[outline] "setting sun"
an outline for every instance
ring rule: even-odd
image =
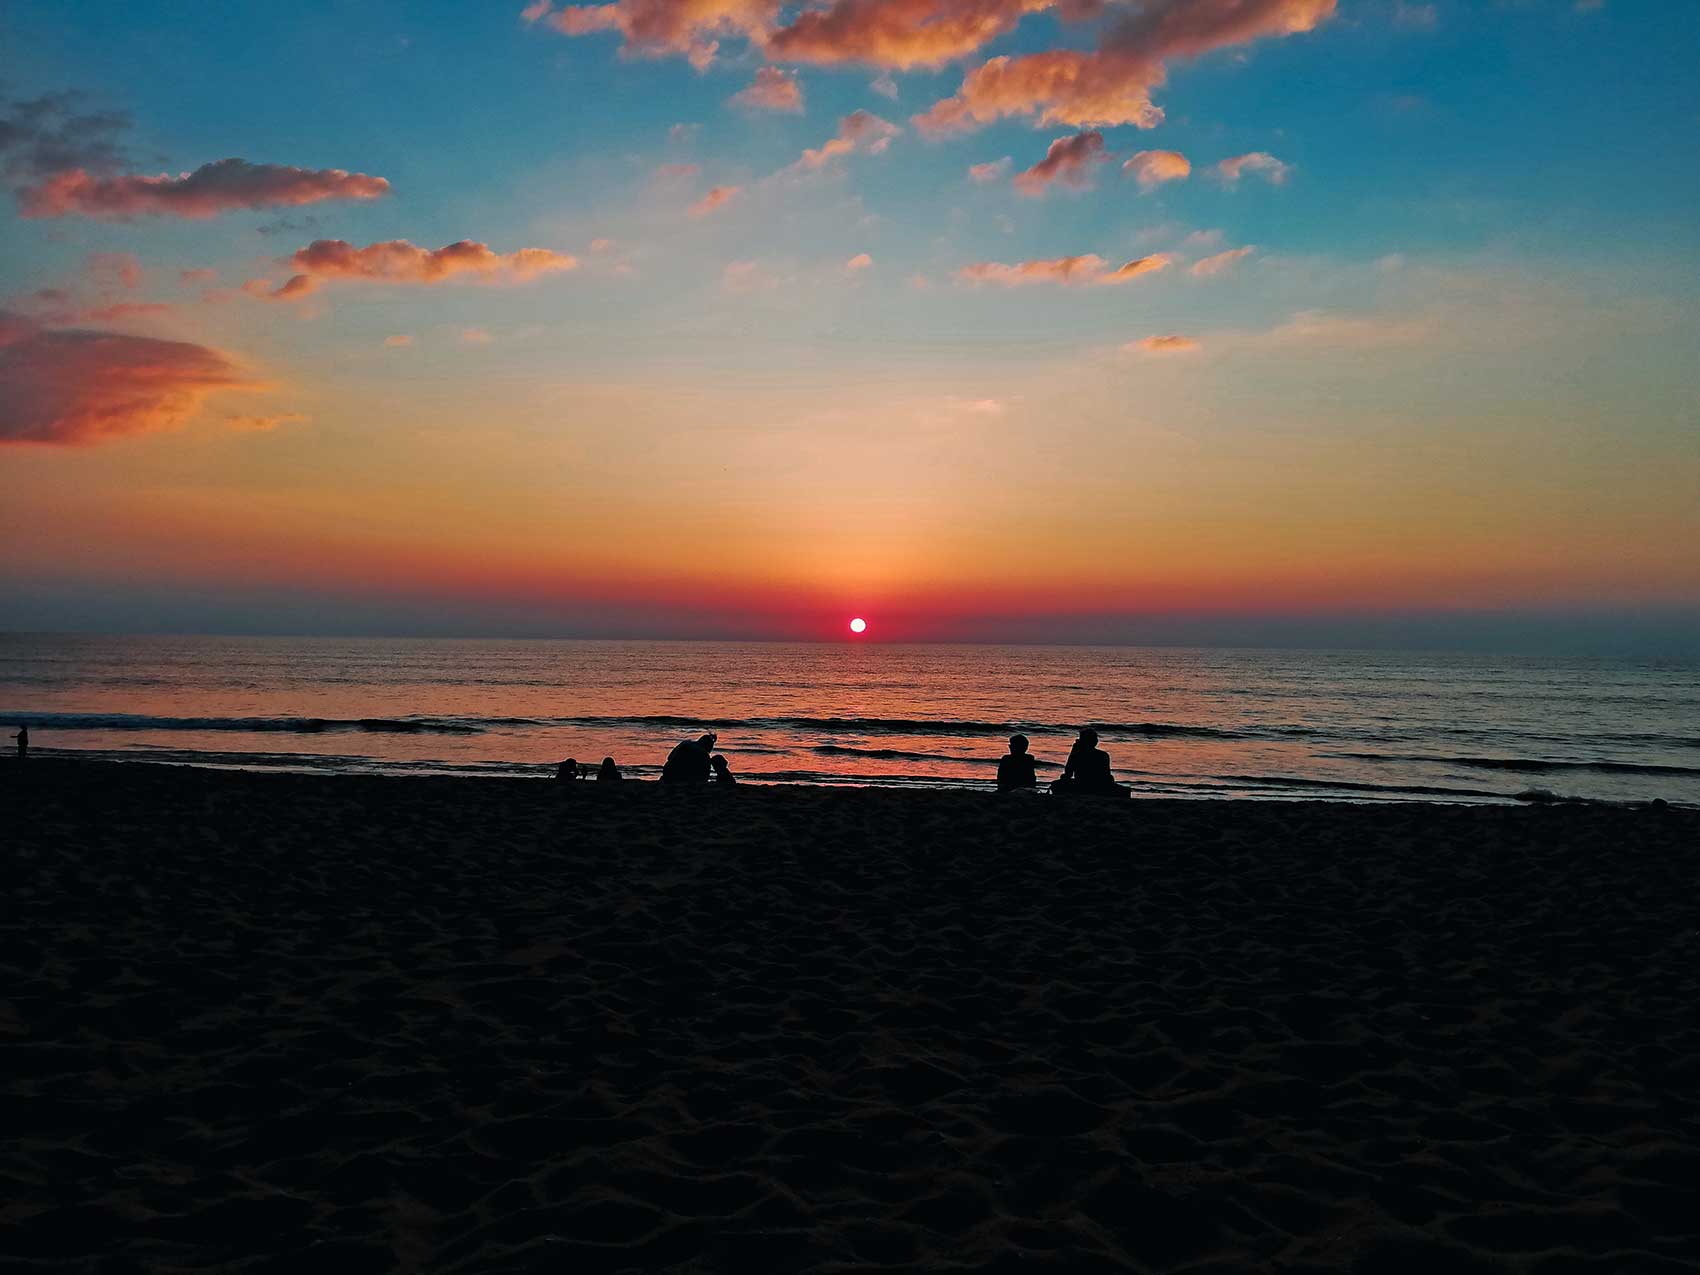
[[[867,629],[867,622],[863,619],[859,617],[852,619],[849,624],[850,630],[856,634],[862,634]]]

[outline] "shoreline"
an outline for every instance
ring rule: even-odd
[[[87,1271],[244,1265],[244,1269],[839,1271],[1321,1272],[1692,1270],[1700,1235],[1689,1197],[1700,1170],[1700,815],[1686,810],[1308,802],[1038,801],[968,792],[766,787],[719,793],[624,785],[273,774],[34,760],[0,769],[11,831],[0,859],[0,1117],[0,1257]]]

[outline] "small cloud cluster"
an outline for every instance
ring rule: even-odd
[[[231,157],[176,176],[97,176],[80,167],[61,171],[20,192],[20,207],[25,217],[48,218],[75,215],[118,220],[145,215],[169,215],[193,219],[209,218],[230,210],[298,206],[336,199],[369,200],[385,196],[391,187],[386,179],[338,169],[309,170],[285,165],[259,164]]]
[[[1025,196],[1041,196],[1055,183],[1080,189],[1089,185],[1096,166],[1108,160],[1103,134],[1095,129],[1054,140],[1048,148],[1045,157],[1014,178],[1014,187]]]
[[[1237,184],[1245,173],[1254,173],[1262,176],[1272,184],[1279,185],[1284,183],[1292,171],[1291,166],[1266,152],[1251,152],[1222,160],[1216,166],[1217,173],[1224,182],[1231,185]]]
[[[541,22],[568,36],[614,31],[622,35],[625,52],[635,56],[683,55],[699,71],[713,63],[723,38],[740,37],[761,43],[778,16],[779,0],[622,0],[600,5],[570,5],[557,10],[545,0],[537,0],[522,10],[521,18],[528,23]]]
[[[841,119],[837,134],[820,147],[806,149],[794,167],[806,170],[819,170],[836,158],[854,153],[882,154],[901,131],[897,126],[865,110],[858,110]]]
[[[688,208],[689,215],[695,217],[708,216],[738,197],[742,190],[740,186],[732,185],[713,188]]]
[[[1189,269],[1189,273],[1199,278],[1212,277],[1222,274],[1256,250],[1253,244],[1228,250],[1206,257],[1194,263]]]
[[[261,385],[225,354],[205,346],[97,330],[51,330],[13,313],[0,312],[0,444],[85,445],[179,425],[193,415],[208,396],[218,391],[259,389]]]
[[[422,249],[405,240],[386,241],[358,248],[344,240],[319,240],[293,254],[286,263],[297,272],[275,290],[263,281],[251,281],[245,290],[281,301],[298,298],[317,290],[324,280],[336,279],[397,284],[435,284],[466,275],[492,283],[524,283],[546,275],[576,269],[579,263],[575,257],[540,248],[524,248],[508,254],[497,254],[485,244],[465,239],[436,250]]]
[[[1149,191],[1164,183],[1187,178],[1191,172],[1191,163],[1182,153],[1168,150],[1140,150],[1122,164],[1122,172],[1136,179],[1142,191]]]
[[[753,109],[787,113],[801,113],[804,109],[804,99],[797,77],[773,66],[763,66],[758,69],[751,84],[728,100],[735,105]]]
[[[1146,337],[1130,343],[1123,348],[1132,351],[1150,354],[1180,354],[1196,352],[1202,348],[1197,340],[1183,335],[1172,334]]]
[[[968,168],[968,176],[971,181],[978,184],[985,184],[999,181],[1011,170],[1012,162],[1011,157],[1004,157],[997,160],[973,165]]]
[[[1154,254],[1131,260],[1113,270],[1109,270],[1109,263],[1096,254],[1082,254],[1050,259],[1038,259],[1008,264],[996,262],[971,263],[957,272],[961,282],[1009,287],[1046,284],[1077,285],[1116,285],[1166,269],[1173,261],[1167,254]]]

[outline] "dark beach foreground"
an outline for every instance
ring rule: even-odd
[[[499,780],[330,778],[36,761],[0,765],[6,824],[0,942],[0,1261],[28,1270],[477,1271],[1633,1271],[1700,1270],[1700,816],[1679,810],[1061,801],[948,792],[782,789],[705,792]]]

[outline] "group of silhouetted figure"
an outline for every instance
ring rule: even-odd
[[[1115,781],[1108,753],[1097,746],[1098,734],[1090,728],[1084,728],[1073,745],[1061,775],[1050,783],[1051,792],[1062,795],[1125,796],[1130,790]],[[712,732],[680,742],[671,750],[661,771],[660,782],[672,786],[734,786],[737,782],[724,755],[713,752],[718,737]],[[1009,753],[998,762],[997,788],[999,792],[1038,791],[1037,761],[1029,752],[1029,739],[1020,733],[1009,738]],[[591,768],[570,757],[559,764],[556,777],[563,782],[590,778]],[[618,781],[624,777],[612,757],[605,757],[593,774],[597,781]]]

